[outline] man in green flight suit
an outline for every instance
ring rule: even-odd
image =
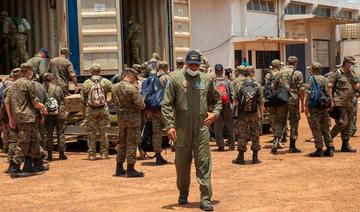
[[[197,180],[200,185],[201,197],[201,203],[200,208],[205,211],[212,211],[211,198],[212,194],[211,183],[211,160],[209,142],[210,139],[208,126],[215,121],[220,114],[222,109],[222,105],[219,94],[214,88],[214,83],[208,75],[199,71],[201,60],[201,55],[196,51],[191,51],[187,54],[186,61],[186,69],[179,70],[170,76],[165,89],[165,94],[162,106],[162,111],[165,121],[165,127],[168,137],[175,142],[175,161],[177,176],[177,185],[180,195],[178,201],[179,205],[184,205],[188,203],[187,197],[189,193],[190,179],[190,173],[192,156],[194,156]]]

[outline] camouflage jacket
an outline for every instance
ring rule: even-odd
[[[72,63],[66,58],[62,56],[60,56],[50,60],[49,69],[49,73],[53,74],[54,80],[54,84],[60,86],[65,94],[66,96],[69,92],[69,82],[71,78],[76,76]]]
[[[123,80],[117,84],[113,86],[112,93],[113,102],[114,102],[117,108],[118,113],[138,113],[145,108],[143,97],[141,96],[139,91],[135,85],[125,80]]]

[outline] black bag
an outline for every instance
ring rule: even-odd
[[[154,156],[150,156],[146,153],[149,152],[154,152],[152,138],[153,134],[152,127],[152,123],[151,121],[147,121],[145,124],[145,125],[142,132],[141,141],[139,148],[140,149],[144,152],[147,157],[152,159],[155,158],[155,154]],[[170,140],[165,136],[163,136],[162,139],[162,145],[163,149],[170,148]]]
[[[339,107],[332,107],[334,108],[330,111],[329,112],[329,116],[335,120],[339,120],[341,115],[341,111],[340,111]]]

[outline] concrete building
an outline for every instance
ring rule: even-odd
[[[305,67],[314,61],[320,61],[324,66],[324,72],[336,67],[340,60],[339,29],[338,25],[359,22],[360,10],[360,2],[347,0],[299,0],[295,1],[289,0],[225,0],[221,1],[213,0],[191,0],[191,24],[192,48],[201,50],[204,55],[208,58],[211,64],[220,63],[230,67],[238,66],[245,57],[249,63],[255,66],[258,72],[257,76],[260,80],[263,74],[261,71],[269,66],[272,59],[279,58],[283,61],[290,55],[295,55],[299,57],[300,61],[298,69],[305,73]]]

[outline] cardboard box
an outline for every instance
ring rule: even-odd
[[[67,96],[64,101],[65,107],[65,111],[68,112],[78,112],[82,110],[83,106],[83,104],[81,102],[81,98],[80,94],[72,94],[74,95]]]

